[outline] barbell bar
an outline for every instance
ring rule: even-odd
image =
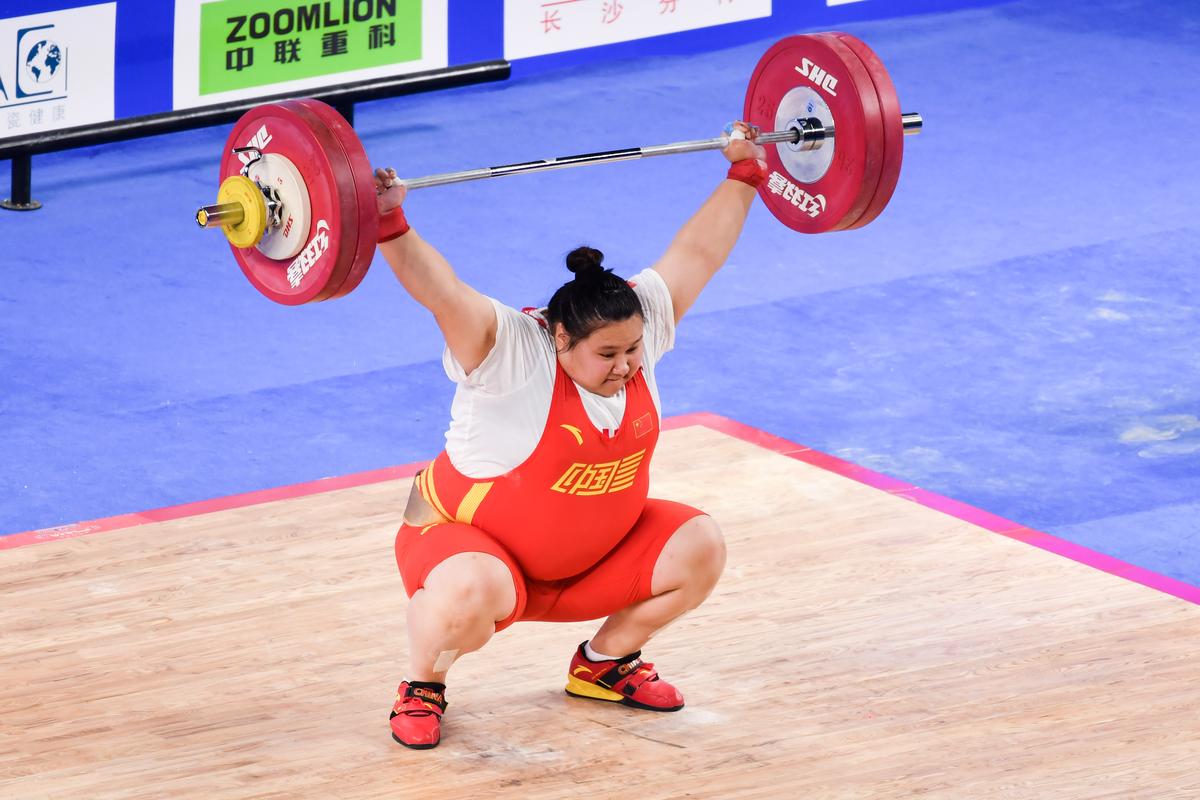
[[[711,138],[558,157],[548,159],[436,174],[399,180],[409,191],[418,189],[520,174],[524,174],[652,157],[724,149],[731,141],[729,134]],[[761,133],[754,140],[761,145],[782,143],[800,145],[802,151],[818,150],[825,141],[835,139],[834,126],[824,126],[818,118],[808,118],[786,130]],[[201,228],[235,226],[244,221],[244,205],[238,201],[203,206],[197,211],[196,220]],[[918,135],[924,125],[920,113],[902,113],[901,120],[904,136]]]
[[[195,214],[199,227],[223,229],[243,273],[267,298],[291,305],[343,296],[358,285],[372,260],[378,227],[374,172],[355,131],[332,107],[313,99],[279,101],[251,109],[233,126],[220,165],[221,182],[216,204],[201,207]],[[893,84],[881,61],[866,44],[849,34],[832,32],[789,36],[771,46],[757,64],[748,85],[741,119],[763,132],[755,140],[766,149],[767,178],[757,190],[767,209],[789,228],[807,233],[859,228],[875,219],[887,205],[897,184],[906,136],[922,132],[922,115],[902,112]],[[733,137],[726,135],[714,138],[590,153],[401,179],[410,190],[504,176],[726,148]]]
[[[440,174],[400,180],[410,190],[490,178],[653,157],[723,149],[729,145],[732,137],[725,135],[719,137],[569,156]],[[825,127],[817,118],[809,118],[786,130],[762,133],[755,139],[760,145],[785,143],[801,145],[802,150],[815,150],[820,148],[825,140],[833,140],[835,133],[833,126]],[[906,135],[918,134],[924,122],[918,113],[901,115]]]

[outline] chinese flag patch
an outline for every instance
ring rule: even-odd
[[[653,431],[653,416],[649,412],[644,414],[633,422],[633,428],[635,439],[640,438]]]

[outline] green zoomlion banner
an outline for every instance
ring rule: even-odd
[[[421,0],[323,0],[317,3],[300,0],[220,0],[200,6],[200,95],[205,95],[418,60],[422,57]]]

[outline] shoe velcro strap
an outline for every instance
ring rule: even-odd
[[[404,707],[402,713],[413,715],[425,715],[434,713],[440,716],[444,713],[448,704],[445,699],[444,693],[424,687],[415,687],[409,684],[406,688],[402,703]]]
[[[658,680],[658,676],[652,663],[644,663],[638,671],[634,673],[629,677],[621,691],[628,695],[632,695],[641,685],[647,682]]]
[[[635,654],[631,660],[620,662],[597,679],[596,683],[610,689],[620,691],[617,687],[622,683],[629,684],[634,678],[646,673],[646,677],[653,672],[653,665],[642,661],[639,654]],[[647,677],[636,681],[635,686],[641,684]]]

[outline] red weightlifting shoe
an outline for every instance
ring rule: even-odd
[[[652,664],[641,660],[639,651],[619,659],[596,662],[587,659],[582,643],[577,649],[570,666],[566,692],[572,696],[609,701],[641,709],[657,711],[676,711],[684,707],[684,699],[676,688],[659,677]]]
[[[414,749],[431,749],[440,743],[440,722],[447,706],[444,696],[444,685],[419,683],[412,685],[406,681],[400,684],[390,718],[393,739],[404,746]]]

